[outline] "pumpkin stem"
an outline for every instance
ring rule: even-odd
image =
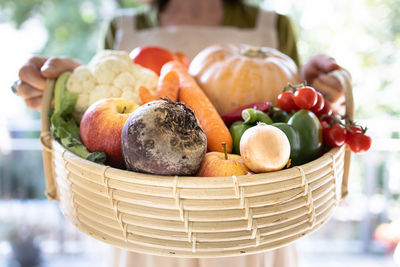
[[[266,49],[262,47],[249,46],[247,47],[242,49],[241,54],[248,57],[257,58],[266,58],[268,55]]]

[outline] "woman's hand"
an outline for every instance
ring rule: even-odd
[[[32,56],[19,70],[19,81],[16,82],[15,89],[17,95],[23,98],[28,108],[40,110],[42,101],[43,93],[46,83],[46,78],[57,78],[62,72],[74,69],[80,65],[80,63],[73,59],[65,57],[54,57],[48,58],[36,56]]]
[[[321,54],[320,54],[313,57],[302,67],[301,72],[301,76],[303,80],[308,81],[306,82],[310,84],[314,81],[313,80],[320,76],[322,74],[326,74],[334,70],[342,68],[336,63],[336,62],[334,58]]]
[[[320,54],[313,57],[302,67],[301,72],[301,78],[305,81],[323,94],[327,100],[334,104],[334,103],[339,102],[343,99],[344,93],[344,89],[342,84],[334,77],[328,74],[335,70],[342,69],[336,62],[334,58],[321,54]]]

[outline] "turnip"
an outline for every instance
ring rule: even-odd
[[[132,113],[126,122],[123,129],[121,139],[123,156],[128,170],[161,175],[195,175],[200,166],[206,152],[207,146],[206,134],[201,127],[193,111],[188,108],[182,103],[177,103],[167,100],[153,101],[141,106]]]

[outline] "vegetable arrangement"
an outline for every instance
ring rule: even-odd
[[[243,175],[278,170],[304,164],[318,158],[328,149],[347,144],[354,153],[366,152],[371,147],[371,138],[366,135],[366,129],[333,112],[329,102],[313,88],[304,84],[294,86],[289,82],[298,82],[297,68],[290,59],[271,48],[253,48],[243,45],[218,45],[207,48],[198,54],[189,66],[187,59],[183,53],[173,53],[162,47],[138,47],[129,56],[126,52],[104,51],[95,56],[88,66],[80,66],[72,73],[64,73],[58,78],[55,89],[55,106],[51,120],[53,136],[69,150],[86,159],[123,169],[161,175],[186,175],[209,176]]]
[[[289,141],[290,145],[290,162],[287,166],[292,166],[301,165],[311,161],[321,156],[324,151],[331,147],[337,147],[347,144],[354,153],[362,153],[368,151],[371,145],[371,137],[366,135],[366,129],[358,125],[342,116],[334,113],[329,102],[322,95],[313,88],[304,84],[294,86],[290,84],[277,96],[277,107],[270,103],[267,111],[263,112],[255,108],[249,109],[246,105],[236,110],[242,110],[241,119],[239,119],[230,126],[230,131],[234,141],[233,153],[242,154],[242,146],[243,136],[249,129],[253,128],[260,123],[265,123],[278,128],[285,134]],[[260,138],[260,145],[263,143]],[[227,120],[227,124],[232,123]]]
[[[372,140],[366,133],[367,129],[360,126],[343,116],[341,116],[333,112],[330,102],[324,99],[321,93],[317,92],[314,88],[303,84],[295,86],[288,85],[278,97],[278,106],[285,111],[291,111],[300,109],[305,109],[309,110],[319,118],[323,131],[323,139],[326,144],[331,147],[336,147],[347,144],[354,153],[360,153],[367,152],[371,146]]]

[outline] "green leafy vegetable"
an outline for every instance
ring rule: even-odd
[[[54,92],[54,110],[51,116],[51,130],[54,137],[59,142],[68,150],[81,157],[94,162],[103,164],[106,160],[106,154],[103,152],[89,152],[80,139],[80,134],[78,125],[72,115],[72,111],[77,100],[78,95],[66,90],[66,86],[68,79],[71,74],[70,72],[65,72],[59,76],[56,82]]]

